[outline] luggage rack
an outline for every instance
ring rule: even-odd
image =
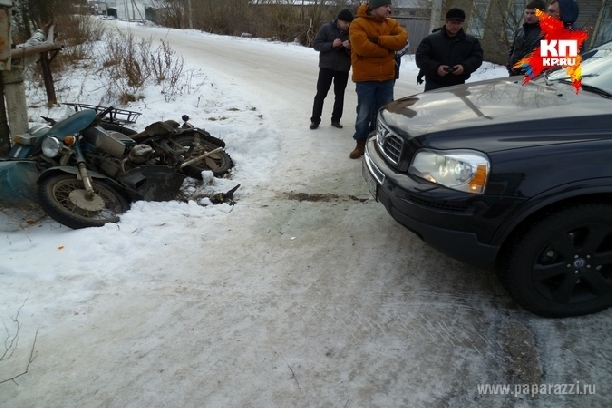
[[[137,112],[128,110],[115,108],[113,107],[112,111],[108,113],[106,117],[103,120],[110,123],[125,124],[135,124],[137,119],[142,114]],[[85,109],[92,109],[99,113],[103,111],[109,107],[105,106],[97,106],[85,104],[77,103],[63,103],[63,105],[71,106],[75,109],[75,113]]]

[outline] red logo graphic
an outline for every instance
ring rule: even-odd
[[[540,27],[543,34],[543,38],[540,42],[540,46],[536,48],[533,52],[517,62],[513,68],[522,68],[525,72],[525,76],[523,84],[540,75],[544,70],[559,66],[567,69],[568,76],[572,79],[572,85],[578,93],[582,86],[582,75],[580,66],[582,59],[580,55],[580,50],[588,35],[584,30],[574,30],[565,28],[562,21],[550,16],[536,8],[536,15],[539,19]]]

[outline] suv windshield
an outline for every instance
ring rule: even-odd
[[[595,88],[599,89],[608,95],[612,95],[612,41],[584,53],[581,65],[582,75],[582,83],[585,90],[591,91]],[[548,80],[559,81],[570,80],[565,69],[559,69],[550,74]]]

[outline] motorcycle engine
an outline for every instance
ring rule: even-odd
[[[98,126],[88,129],[84,134],[85,139],[99,150],[117,158],[121,158],[125,153],[126,147],[127,147],[136,143],[130,138],[120,133],[112,131],[108,131]]]
[[[138,144],[131,149],[128,156],[128,160],[131,164],[138,165],[145,164],[149,160],[150,160],[154,152],[153,147],[143,144]]]

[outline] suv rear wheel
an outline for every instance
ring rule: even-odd
[[[605,309],[612,305],[612,205],[598,204],[584,204],[570,207],[550,215],[537,223],[517,241],[500,267],[499,273],[502,283],[516,302],[524,308],[545,317],[561,317],[585,315]]]

